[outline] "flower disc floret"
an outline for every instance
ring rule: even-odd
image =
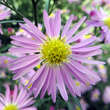
[[[109,30],[110,28],[110,17],[106,17],[108,18],[104,19],[104,24],[108,26]]]
[[[12,104],[10,104],[6,106],[5,107],[3,110],[18,110],[17,106]]]
[[[41,50],[42,58],[43,59],[50,64],[61,64],[62,62],[66,62],[68,57],[71,53],[71,50],[69,45],[65,43],[64,39],[54,38],[52,39],[48,39],[47,42],[46,40],[42,46]]]

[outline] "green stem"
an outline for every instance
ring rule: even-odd
[[[36,27],[38,24],[38,13],[37,15],[38,11],[37,13],[38,9],[38,0],[37,1],[33,0],[32,0],[33,10],[33,16],[35,23]]]
[[[24,21],[20,20],[2,20],[1,19],[0,24],[11,23],[24,23]]]

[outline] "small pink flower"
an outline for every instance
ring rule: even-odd
[[[8,29],[8,34],[13,34],[14,33],[14,29],[10,27]]]
[[[87,23],[90,27],[90,25],[97,27],[101,27],[101,35],[100,40],[104,40],[105,43],[110,43],[110,17],[109,13],[108,13],[104,10],[102,8],[98,9],[100,10],[96,9],[91,10],[88,14],[90,15],[91,19],[87,21]]]
[[[0,5],[0,20],[6,19],[6,18],[10,16],[11,13],[12,12],[3,5]]]
[[[107,86],[104,91],[103,98],[103,100],[105,104],[109,104],[110,102],[110,86]]]
[[[34,101],[32,97],[30,97],[30,96],[27,91],[27,90],[23,88],[24,87],[18,88],[15,84],[14,88],[13,93],[11,91],[9,87],[9,85],[5,85],[6,89],[5,95],[4,95],[0,93],[0,110],[38,110],[36,108],[31,105],[35,102]]]
[[[55,110],[55,107],[54,106],[50,106],[50,109],[48,110]]]
[[[91,100],[94,101],[98,101],[100,96],[100,91],[97,89],[96,89],[92,91],[91,96]]]

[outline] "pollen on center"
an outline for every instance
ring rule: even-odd
[[[109,30],[110,28],[110,17],[108,17],[104,19],[104,24],[108,26]]]
[[[66,44],[64,39],[55,38],[51,38],[53,39],[49,39],[43,43],[41,47],[41,51],[42,59],[46,62],[50,64],[57,64],[55,65],[60,64],[63,62],[66,62],[68,58],[68,57],[71,53],[71,51],[70,47],[67,43]]]
[[[5,107],[3,110],[18,110],[17,106],[13,104],[10,104],[6,106]]]

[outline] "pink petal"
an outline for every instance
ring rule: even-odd
[[[83,63],[94,64],[106,64],[104,62],[93,60],[87,60],[89,59],[82,57],[84,58],[80,57],[78,57],[77,55],[73,57],[73,59],[79,61]]]
[[[37,80],[33,83],[32,88],[34,92],[35,97],[37,97],[45,82],[48,75],[49,69],[49,67],[45,67],[45,69],[43,69],[42,74],[38,77],[40,78],[36,79]]]
[[[68,31],[73,19],[73,15],[71,15],[69,19],[66,23],[65,25],[61,36],[64,37],[62,36],[66,36],[66,34]]]
[[[49,70],[48,75],[44,85],[41,92],[41,96],[39,97],[43,98],[45,94],[47,89],[48,89],[50,80],[51,80],[51,74],[52,76],[51,72],[51,68],[49,69],[50,71]]]
[[[14,90],[12,102],[15,103],[15,102],[17,98],[18,93],[18,89],[16,85],[14,86]]]
[[[31,31],[34,31],[32,32],[39,36],[40,39],[44,39],[45,41],[45,35],[35,26],[32,22],[25,18],[24,19],[24,20],[30,28]]]
[[[64,80],[66,85],[73,96],[77,95],[80,96],[81,94],[77,87],[76,86],[76,85],[72,77],[68,72],[65,67],[65,70],[64,67],[60,68],[62,69],[62,73],[63,77]],[[67,73],[68,73],[68,74],[67,75]]]
[[[77,48],[81,48],[85,46],[87,46],[92,43],[96,40],[96,37],[92,37],[88,39],[76,44],[77,45],[74,45],[70,48],[74,49]]]
[[[62,75],[62,71],[61,71],[60,67],[57,67],[55,71],[56,71],[57,83],[57,85],[61,95],[66,102],[68,99],[68,97],[65,86]]]
[[[11,39],[21,42],[28,44],[35,45],[37,46],[38,44],[36,41],[29,38],[24,37],[17,35],[15,36],[11,36]]]
[[[61,23],[61,15],[60,11],[57,11],[55,16],[54,23],[54,36],[55,36],[59,37],[60,33]]]
[[[93,26],[89,26],[87,27],[81,31],[73,37],[72,37],[66,41],[69,43],[76,41],[85,35],[88,35],[86,34],[90,33],[91,29]]]
[[[5,86],[6,90],[5,94],[6,98],[7,99],[5,99],[7,103],[11,103],[11,100],[10,93],[11,95],[9,85],[6,84]]]
[[[83,17],[79,22],[75,24],[75,26],[70,30],[68,32],[66,36],[68,36],[67,39],[67,41],[71,39],[72,35],[78,30],[84,21],[85,21],[86,17]]]
[[[44,24],[46,28],[46,32],[49,37],[51,36],[51,32],[50,31],[52,30],[50,30],[49,17],[45,9],[43,12],[43,16]]]
[[[20,61],[17,63],[15,63],[10,66],[10,70],[14,70],[19,69],[28,65],[36,61],[36,63],[38,59],[39,61],[40,57],[38,57],[35,55],[36,56],[32,55],[34,56],[29,56],[25,57],[25,59]]]
[[[101,48],[101,46],[99,44],[98,46],[88,47],[84,47],[76,49],[74,49],[73,47],[72,52],[80,52],[78,53],[82,52],[84,53],[85,52],[89,52],[94,51]]]
[[[13,71],[17,74],[15,76],[14,74],[13,80],[14,80],[18,79],[26,74],[31,70],[37,65],[41,63],[41,61],[39,60],[37,61],[36,61],[26,66],[15,71]]]
[[[55,69],[53,69],[52,76],[51,89],[51,95],[54,103],[55,101],[56,103],[56,73]]]
[[[27,85],[27,88],[30,84],[34,84],[32,83],[39,78],[39,77],[44,71],[46,67],[46,64],[43,64],[41,67],[31,79]]]
[[[72,54],[72,57],[76,56],[85,58],[86,57],[91,57],[96,55],[100,55],[102,52],[103,51],[99,49],[99,50],[92,51],[87,53],[84,53],[80,54],[82,53],[78,54],[76,53]]]

